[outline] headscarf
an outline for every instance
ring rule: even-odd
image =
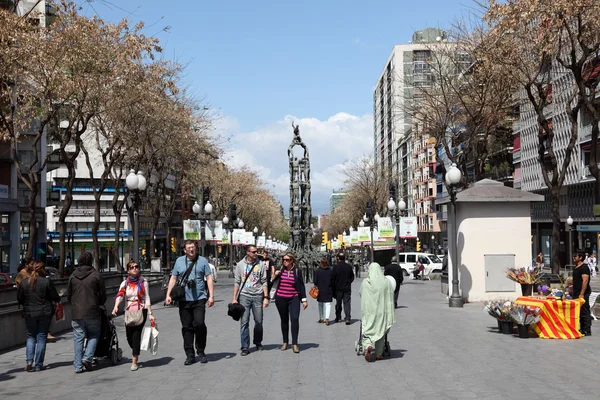
[[[379,263],[370,263],[368,271],[368,277],[362,282],[360,290],[361,302],[362,326],[363,334],[367,341],[373,344],[384,336],[390,328],[396,321],[393,296],[393,292],[391,284],[384,276]]]

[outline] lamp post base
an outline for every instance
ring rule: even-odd
[[[450,297],[449,300],[449,307],[452,308],[462,308],[464,304],[464,301],[462,297]]]

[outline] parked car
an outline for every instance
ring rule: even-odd
[[[8,273],[0,273],[0,289],[12,288],[14,285],[13,281]]]
[[[400,253],[398,263],[402,267],[404,275],[406,276],[410,275],[418,262],[424,266],[426,275],[432,272],[435,273],[440,273],[442,269],[442,260],[437,256],[433,254],[427,253],[421,253],[413,252],[411,253]]]

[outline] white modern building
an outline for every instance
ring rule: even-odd
[[[92,176],[86,164],[84,153],[80,152],[75,162],[75,170],[76,176],[73,191],[73,200],[65,221],[67,225],[67,246],[66,257],[74,257],[74,263],[81,253],[93,250],[92,233],[94,218],[95,199],[92,188],[92,183],[98,184],[104,169],[100,152],[93,146],[86,146],[93,169]],[[63,164],[47,173],[48,190],[50,199],[46,211],[47,222],[46,226],[49,239],[49,251],[58,257],[58,240],[59,236],[58,227],[59,216],[66,193],[65,181],[68,177],[68,170]],[[101,258],[106,263],[105,268],[114,266],[114,261],[108,249],[115,244],[116,217],[113,210],[112,203],[115,192],[114,185],[109,184],[100,198],[100,209],[101,221],[98,236],[101,249]],[[120,219],[119,252],[121,259],[126,263],[129,259],[132,240],[132,230],[126,208],[123,208]],[[86,143],[94,143],[94,131],[84,134],[82,139]],[[54,150],[59,144],[49,143],[49,151]],[[124,195],[120,194],[117,200],[122,201]],[[123,182],[128,172],[123,171]],[[125,185],[120,185],[121,190]]]
[[[432,48],[439,44],[447,41],[446,33],[442,30],[433,27],[413,33],[412,41],[407,44],[395,45],[377,81],[373,94],[374,136],[374,158],[382,173],[388,174],[396,185],[398,196],[405,199],[409,215],[416,215],[413,157],[415,149],[415,122],[412,115],[423,95],[423,89],[431,86],[433,78],[430,65]],[[425,225],[432,228],[438,224],[429,222],[429,216]],[[419,142],[416,148],[428,148]],[[424,160],[423,167],[428,167],[428,160]],[[418,179],[422,180],[424,175],[420,174]],[[424,184],[429,184],[429,178]],[[421,203],[420,210],[424,209]]]

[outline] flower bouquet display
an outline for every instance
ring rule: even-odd
[[[514,305],[511,301],[494,301],[486,303],[484,309],[488,314],[497,319],[498,323],[498,329],[503,333],[508,334],[512,334],[513,324],[514,323],[510,313]]]
[[[540,282],[541,273],[540,269],[532,267],[525,267],[523,268],[509,268],[506,273],[508,279],[518,283],[521,285],[522,293],[523,296],[531,296],[533,291],[533,286]]]
[[[529,338],[529,325],[539,322],[540,318],[540,310],[538,307],[534,307],[521,305],[514,305],[509,312],[511,317],[518,325],[519,338]]]

